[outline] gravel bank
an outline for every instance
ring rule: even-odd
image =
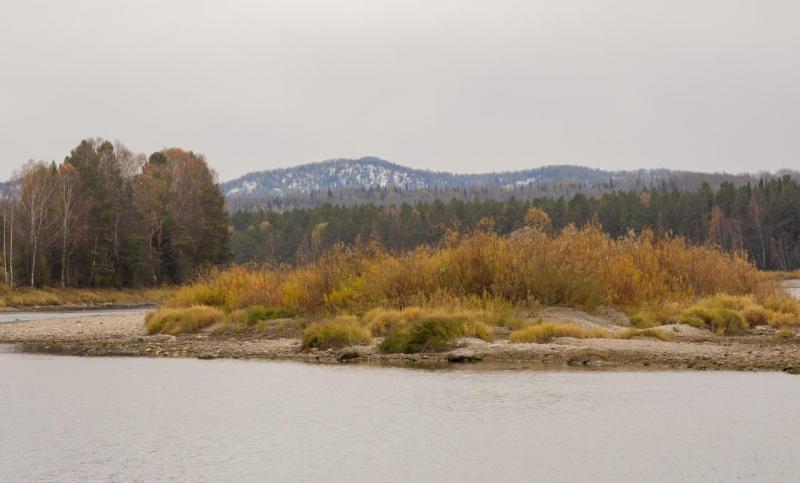
[[[431,354],[380,354],[375,345],[355,347],[337,351],[302,351],[298,339],[267,339],[250,336],[217,336],[206,334],[185,335],[177,337],[163,335],[149,336],[144,332],[144,311],[138,313],[125,312],[88,315],[77,313],[55,319],[24,321],[0,324],[0,343],[12,343],[25,350],[96,356],[147,356],[156,357],[288,359],[315,362],[366,361],[380,363],[424,363],[477,362],[532,368],[564,368],[568,367],[721,370],[778,370],[800,374],[800,338],[781,338],[768,328],[763,328],[757,333],[740,337],[719,337],[704,331],[689,330],[680,326],[662,328],[672,331],[677,341],[664,342],[653,339],[635,338],[630,340],[561,338],[546,344],[509,344],[504,339],[490,344],[477,339],[461,339],[454,351]]]

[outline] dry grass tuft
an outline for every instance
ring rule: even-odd
[[[641,329],[637,328],[630,328],[614,335],[614,338],[621,339],[629,339],[637,337],[646,337],[655,338],[667,342],[673,341],[676,339],[671,334],[652,328]]]
[[[643,308],[630,317],[630,323],[634,328],[645,329],[662,325],[674,324],[680,322],[681,306],[677,303],[663,303]]]
[[[313,324],[307,327],[303,334],[302,345],[304,349],[316,348],[324,350],[340,348],[354,345],[367,344],[371,341],[371,337],[368,331],[361,326],[355,318],[351,317],[343,317],[335,319],[319,322]]]
[[[451,314],[424,312],[413,319],[391,324],[386,329],[386,336],[379,347],[382,352],[391,353],[411,353],[444,351],[451,348],[456,339],[463,337],[475,337],[491,342],[494,338],[491,328],[484,323],[476,320],[465,313]]]
[[[717,305],[713,299],[702,302],[686,309],[682,315],[681,322],[690,325],[700,328],[704,328],[712,331],[719,335],[737,335],[742,333],[748,328],[748,324],[742,314],[735,310]]]
[[[146,317],[146,323],[147,329],[149,334],[161,333],[175,335],[194,332],[218,322],[222,321],[225,317],[225,313],[217,308],[206,306],[192,306],[194,307],[176,309],[172,308],[164,308],[155,312],[149,313]]]
[[[160,303],[174,294],[174,290],[170,288],[134,289],[112,289],[40,288],[35,289],[27,288],[19,288],[11,289],[7,287],[0,287],[0,307],[37,307],[68,305],[95,305],[106,304],[119,305],[149,303]]]
[[[608,337],[608,332],[602,329],[596,328],[589,329],[579,326],[571,324],[555,324],[549,323],[530,326],[522,329],[517,330],[511,333],[509,338],[509,342],[514,343],[545,343],[559,337],[567,337],[583,339],[588,338],[604,338]]]
[[[742,333],[752,326],[768,324],[776,328],[797,326],[800,322],[800,301],[783,294],[769,296],[764,300],[763,305],[758,303],[757,298],[753,296],[732,296],[724,294],[719,294],[699,301],[684,310],[681,315],[681,322],[701,328],[708,329],[720,335],[736,335]]]

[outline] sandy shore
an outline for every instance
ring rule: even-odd
[[[642,337],[628,340],[559,338],[548,344],[509,344],[499,332],[497,342],[489,343],[476,339],[461,339],[453,351],[428,354],[381,354],[375,345],[353,347],[335,351],[301,350],[299,339],[269,339],[253,336],[220,336],[204,333],[176,337],[163,335],[148,336],[143,328],[144,311],[137,313],[105,313],[101,315],[59,314],[60,318],[0,323],[0,343],[11,343],[24,350],[94,356],[143,356],[156,357],[285,359],[329,363],[358,361],[388,364],[470,362],[494,363],[526,368],[562,368],[567,367],[732,370],[777,370],[800,374],[800,337],[786,338],[778,337],[771,328],[763,327],[746,336],[721,337],[687,326],[665,326],[660,329],[668,331],[677,339],[671,343]],[[553,320],[568,320],[585,325],[608,324],[613,316],[599,317],[565,309],[553,309],[545,318]]]

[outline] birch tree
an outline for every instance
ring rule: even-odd
[[[76,170],[72,164],[65,162],[58,168],[58,189],[60,213],[62,218],[62,224],[61,228],[62,234],[61,267],[61,284],[62,288],[67,286],[67,279],[69,271],[69,248],[71,223],[77,200],[79,189],[80,179]]]
[[[55,177],[55,166],[49,167],[43,163],[31,163],[24,169],[21,181],[19,197],[19,212],[21,220],[21,226],[28,243],[28,255],[30,275],[30,287],[36,287],[37,263],[54,220],[53,211],[50,204],[56,188]]]

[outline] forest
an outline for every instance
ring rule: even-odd
[[[800,268],[800,187],[796,180],[787,175],[740,186],[724,181],[716,190],[704,183],[697,190],[647,189],[636,191],[611,191],[592,198],[580,192],[570,197],[543,197],[528,201],[512,197],[506,200],[484,199],[420,202],[386,206],[370,204],[344,206],[329,204],[318,207],[285,211],[238,211],[230,216],[234,229],[231,241],[232,251],[238,263],[295,264],[308,263],[339,243],[350,244],[375,240],[389,250],[400,251],[427,244],[437,244],[449,232],[471,232],[478,228],[502,235],[511,233],[525,226],[530,207],[540,208],[549,215],[554,231],[574,223],[578,228],[596,220],[605,233],[617,237],[651,228],[658,234],[677,234],[698,245],[712,244],[725,250],[742,250],[760,268],[774,270],[792,270]]]
[[[174,147],[147,155],[135,153],[123,145],[99,139],[83,140],[61,163],[30,162],[2,186],[0,201],[0,229],[3,238],[1,283],[7,286],[102,288],[141,287],[182,284],[210,268],[234,263],[303,266],[315,261],[335,247],[376,242],[390,252],[408,251],[424,245],[437,245],[449,235],[479,231],[505,236],[531,224],[531,213],[546,213],[549,229],[555,233],[572,224],[579,228],[594,224],[613,239],[650,230],[657,236],[677,235],[693,244],[743,252],[759,269],[792,270],[800,268],[800,185],[791,175],[767,177],[752,183],[721,182],[715,189],[707,183],[686,191],[670,185],[628,190],[612,190],[592,196],[580,191],[567,195],[527,198],[512,190],[503,196],[481,196],[465,191],[447,201],[434,198],[402,203],[405,191],[382,190],[402,194],[391,203],[336,204],[336,191],[326,196],[332,202],[305,208],[228,211],[219,183],[202,155]]]
[[[4,185],[0,202],[3,265],[0,280],[7,286],[48,286],[109,288],[151,286],[182,283],[203,267],[222,264],[229,260],[228,241],[228,220],[223,197],[213,174],[202,155],[176,148],[165,149],[147,156],[133,152],[121,144],[98,139],[82,141],[61,163],[29,162]]]

